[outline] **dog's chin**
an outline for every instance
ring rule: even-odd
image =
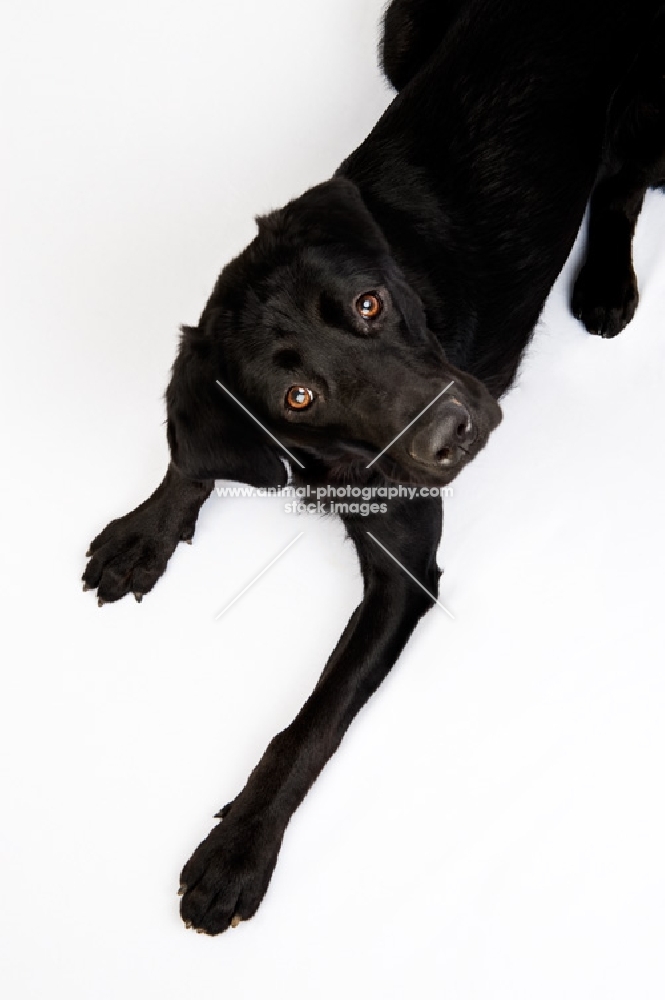
[[[439,466],[428,466],[415,462],[398,462],[385,456],[377,462],[374,468],[388,481],[397,485],[422,488],[440,488],[449,486],[469,463],[474,456],[470,455],[452,468],[443,468]]]

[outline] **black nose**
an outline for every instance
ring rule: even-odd
[[[423,463],[430,465],[437,465],[444,468],[451,468],[456,465],[463,459],[476,436],[474,425],[468,410],[458,401],[449,401],[438,409],[432,421],[415,433],[409,451],[414,458]]]

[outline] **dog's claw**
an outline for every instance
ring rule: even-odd
[[[133,594],[135,598],[135,600],[139,603],[142,601],[144,594],[140,592],[134,590]]]
[[[98,598],[98,607],[103,607],[106,602],[101,598]]]
[[[182,897],[186,891],[186,885],[182,884],[179,888],[178,892],[178,896]]]
[[[238,915],[237,914],[233,916],[233,917],[230,924],[231,928],[235,928],[236,927],[242,922],[242,918]]]
[[[84,582],[82,588],[84,593],[92,589],[91,585],[87,584],[89,583]]]
[[[86,558],[90,558],[92,555],[92,551],[90,548],[85,552]]]

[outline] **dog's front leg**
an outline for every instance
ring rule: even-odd
[[[421,616],[432,606],[440,575],[435,558],[441,531],[441,506],[438,500],[392,501],[388,514],[344,519],[358,552],[364,583],[364,598],[349,622],[313,692],[292,724],[273,739],[240,795],[219,814],[224,818],[194,853],[181,874],[181,915],[187,924],[213,935],[254,915],[268,887],[288,821],[339,744],[354,716],[378,687],[395,662]]]
[[[163,573],[170,558],[180,541],[191,541],[200,508],[213,489],[214,480],[192,480],[183,476],[172,462],[161,484],[151,496],[131,512],[111,522],[91,543],[87,554],[90,559],[83,574],[84,590],[97,589],[99,605],[115,601],[132,592],[139,601],[152,588]]]

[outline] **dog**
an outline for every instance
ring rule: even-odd
[[[185,326],[166,395],[169,466],[161,486],[134,511],[110,523],[91,544],[83,589],[96,589],[100,606],[131,593],[139,600],[155,586],[179,541],[192,541],[197,515],[218,477],[262,487],[297,485],[446,486],[480,452],[502,417],[498,400],[511,384],[548,294],[569,254],[589,203],[588,249],[572,295],[572,310],[592,334],[614,338],[631,319],[639,299],[630,245],[646,189],[665,186],[665,4],[646,0],[541,0],[393,0],[383,17],[382,66],[397,95],[369,135],[329,179],[259,220],[256,238],[222,272],[195,328]],[[213,936],[253,916],[266,892],[289,819],[338,745],[351,721],[392,668],[418,621],[435,603],[440,573],[435,559],[442,529],[441,500],[419,494],[415,499],[393,495],[378,513],[341,515],[359,558],[365,592],[307,702],[290,725],[273,739],[242,791],[218,814],[220,821],[187,862],[181,874],[181,914],[186,924]]]

